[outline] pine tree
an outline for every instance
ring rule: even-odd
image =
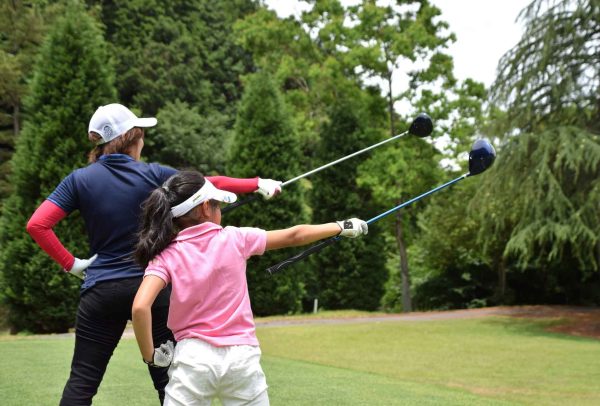
[[[315,279],[309,286],[309,296],[318,298],[320,306],[329,309],[352,309],[374,310],[379,307],[380,301],[388,275],[385,256],[380,254],[384,251],[384,241],[379,227],[371,227],[368,236],[355,240],[342,239],[335,245],[311,257],[311,264],[314,268]],[[357,167],[369,157],[367,153],[343,162],[316,174],[311,178],[312,186],[310,196],[314,222],[321,223],[353,217],[359,217],[366,220],[378,214],[378,207],[373,205],[369,189],[357,185]],[[330,162],[369,146],[380,140],[383,134],[368,123],[371,118],[361,109],[369,103],[360,99],[360,93],[343,97],[332,105],[328,111],[330,120],[321,130],[321,144],[316,154],[321,160],[320,165]]]
[[[20,131],[22,120],[21,111],[23,98],[27,91],[27,82],[30,78],[34,58],[42,39],[45,28],[45,22],[42,16],[43,4],[38,1],[18,1],[0,0],[0,200],[9,195],[11,188],[7,181],[9,170],[9,161],[14,151],[14,142]]]
[[[600,55],[597,51],[597,35],[600,30],[600,6],[597,1],[535,0],[521,14],[526,30],[520,42],[502,58],[499,67],[499,75],[492,89],[494,105],[506,111],[495,123],[503,142],[497,164],[486,178],[487,187],[482,192],[482,237],[501,274],[511,269],[542,276],[544,286],[530,286],[545,292],[539,296],[549,300],[572,303],[583,301],[581,294],[594,277],[597,284],[600,264],[600,147]],[[596,292],[594,300],[597,304],[600,300]]]
[[[301,152],[290,114],[279,91],[275,86],[271,77],[262,71],[249,76],[239,109],[235,129],[235,135],[228,167],[228,175],[240,177],[257,176],[281,180],[291,179],[300,173],[298,162]],[[306,277],[302,264],[270,277],[265,271],[267,267],[284,259],[292,254],[292,250],[279,250],[251,260],[248,264],[247,276],[254,313],[261,315],[281,314],[299,311],[304,292],[304,281]],[[306,223],[308,218],[302,184],[297,182],[286,187],[282,194],[267,202],[261,200],[236,209],[223,216],[223,223],[244,226],[260,227],[267,230],[285,228],[301,223]]]
[[[113,74],[111,62],[98,24],[78,2],[70,2],[62,17],[56,22],[42,46],[35,69],[31,92],[24,104],[28,117],[17,143],[12,161],[13,171],[9,179],[15,191],[5,202],[0,220],[0,272],[4,278],[3,294],[10,311],[9,321],[13,331],[28,330],[34,332],[63,332],[73,325],[79,283],[75,278],[63,272],[33,241],[25,231],[27,220],[36,208],[52,191],[64,176],[85,163],[87,151],[90,147],[87,137],[87,122],[98,106],[114,100]],[[55,229],[60,238],[75,255],[88,256],[85,230],[78,215],[75,213],[59,223]]]

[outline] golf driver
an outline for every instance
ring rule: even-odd
[[[475,141],[469,154],[469,171],[461,176],[435,188],[401,204],[386,211],[366,221],[367,224],[371,224],[427,196],[445,188],[467,177],[477,175],[483,172],[491,166],[495,162],[496,153],[492,145],[486,140],[482,139]],[[268,268],[267,271],[271,274],[278,272],[312,254],[338,241],[341,237],[337,236],[325,240],[303,251],[296,255]]]
[[[431,119],[426,113],[421,113],[415,117],[415,118],[407,131],[375,144],[353,153],[339,159],[323,165],[317,168],[295,177],[282,183],[280,187],[284,187],[296,181],[311,175],[329,167],[373,149],[409,134],[422,138],[429,136],[433,129],[433,124]],[[236,208],[256,200],[260,197],[256,195],[247,199],[237,201],[237,202],[227,206],[220,211],[224,214]]]

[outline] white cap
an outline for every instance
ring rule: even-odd
[[[218,189],[206,178],[203,186],[189,198],[183,202],[171,208],[171,214],[176,218],[184,215],[192,209],[197,206],[208,200],[215,200],[227,203],[233,203],[237,200],[237,196],[233,193]]]
[[[88,132],[97,132],[102,138],[101,144],[108,142],[116,138],[135,127],[154,127],[157,123],[156,118],[139,118],[126,107],[120,104],[115,103],[102,106],[100,106],[93,115],[89,123]]]

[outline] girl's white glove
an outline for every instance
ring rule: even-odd
[[[171,363],[173,359],[174,351],[174,343],[170,340],[154,349],[153,358],[150,362],[145,360],[143,361],[147,364],[154,367],[168,367]]]
[[[350,219],[336,222],[341,229],[339,236],[353,238],[355,238],[361,235],[366,235],[368,232],[368,224],[364,221],[355,217]]]
[[[270,179],[266,179],[258,178],[258,188],[256,192],[261,194],[267,200],[280,193],[282,189],[281,186],[282,182]]]
[[[83,280],[85,277],[85,271],[96,259],[98,255],[96,254],[88,259],[83,259],[75,258],[74,263],[70,270],[68,272],[73,275]]]

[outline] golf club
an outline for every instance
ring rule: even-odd
[[[496,153],[492,145],[486,140],[481,139],[475,141],[469,154],[469,171],[461,176],[420,195],[386,211],[366,221],[367,224],[371,224],[427,196],[445,188],[467,177],[476,175],[482,173],[491,166],[495,162]],[[268,268],[267,271],[271,274],[276,273],[312,254],[338,241],[342,237],[336,236],[325,240],[303,251],[296,255]]]
[[[415,117],[415,118],[407,131],[375,144],[358,151],[326,164],[286,181],[281,184],[281,188],[298,180],[311,175],[332,166],[380,146],[409,134],[422,138],[429,136],[433,129],[433,124],[431,119],[426,113],[421,113]],[[227,206],[220,211],[224,214],[236,208],[256,200],[260,197],[256,195],[246,199],[237,201],[237,202]]]

